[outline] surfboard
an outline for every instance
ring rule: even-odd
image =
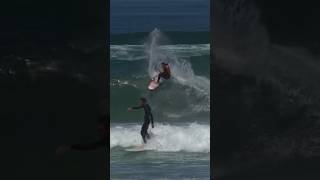
[[[158,82],[154,79],[150,81],[148,87],[149,90],[152,91],[158,88],[160,84],[158,83],[156,83]]]

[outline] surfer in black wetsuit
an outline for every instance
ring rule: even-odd
[[[162,67],[162,72],[160,72],[158,76],[157,83],[159,83],[160,79],[160,78],[169,79],[171,75],[169,64],[163,62],[161,63]]]
[[[64,145],[59,147],[56,152],[58,155],[62,155],[63,154],[67,151],[71,150],[86,151],[95,150],[102,147],[106,147],[108,130],[107,115],[104,115],[99,118],[99,123],[98,127],[99,135],[100,137],[98,141],[93,142],[84,144],[80,144]]]
[[[141,102],[141,104],[140,106],[128,108],[128,112],[129,111],[136,109],[140,109],[143,108],[145,113],[144,118],[144,122],[141,129],[141,135],[144,142],[145,143],[147,143],[146,138],[148,138],[149,139],[150,137],[147,131],[151,120],[152,128],[154,128],[153,115],[152,115],[150,106],[147,103],[147,101],[144,97],[140,98]]]

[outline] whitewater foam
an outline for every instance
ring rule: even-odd
[[[110,86],[114,87],[115,86],[121,87],[130,86],[136,88],[137,88],[137,85],[136,84],[131,82],[132,81],[125,80],[115,79],[111,79],[110,84]]]
[[[199,124],[197,123],[192,123],[182,126],[173,125],[165,124],[160,124],[156,123],[154,128],[148,130],[151,131],[152,137],[148,142],[145,147],[147,149],[164,152],[177,152],[181,151],[190,152],[197,152],[206,153],[210,152],[210,125]],[[137,146],[142,144],[142,141],[140,133],[141,125],[119,125],[110,128],[110,149],[118,147],[126,148],[132,146]]]

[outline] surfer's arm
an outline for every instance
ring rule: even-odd
[[[136,107],[131,107],[131,109],[140,109],[144,107],[141,105]]]

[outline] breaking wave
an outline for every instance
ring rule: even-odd
[[[160,124],[156,123],[154,129],[149,128],[150,133],[152,137],[145,146],[146,149],[151,150],[165,152],[176,152],[180,151],[191,152],[197,152],[206,153],[210,152],[210,125],[203,125],[196,123],[191,123],[183,126],[179,125],[179,126],[174,125]],[[141,126],[137,125],[131,125],[123,126],[119,126],[111,127],[110,138],[110,149],[117,147],[126,148],[134,146],[138,146],[142,144],[142,138],[141,140],[140,130]]]

